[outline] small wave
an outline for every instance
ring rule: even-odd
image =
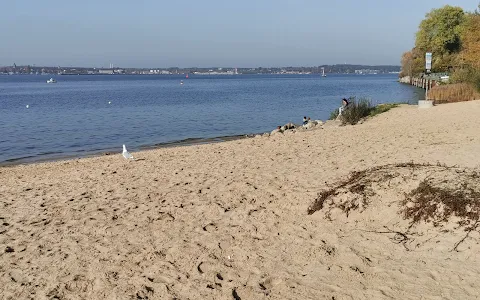
[[[231,136],[223,136],[207,138],[190,138],[174,141],[154,144],[150,146],[144,146],[140,147],[141,149],[154,148],[162,147],[183,146],[199,144],[206,144],[220,142],[228,141],[232,140],[241,139],[245,137],[245,135],[233,135]]]

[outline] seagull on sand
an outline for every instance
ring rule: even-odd
[[[134,159],[133,155],[128,152],[125,145],[123,145],[123,150],[122,154],[125,159],[132,159],[132,160]]]

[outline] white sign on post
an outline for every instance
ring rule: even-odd
[[[430,72],[432,65],[432,54],[431,52],[427,52],[425,57],[426,59],[426,68],[427,72]]]
[[[431,52],[427,52],[425,57],[426,63],[426,73],[430,73],[432,66],[432,54]],[[429,81],[427,81],[426,85],[425,100],[428,101],[428,89]]]

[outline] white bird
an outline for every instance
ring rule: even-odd
[[[122,154],[125,159],[134,159],[133,155],[128,152],[125,145],[123,145],[123,150]]]
[[[111,101],[109,101],[108,104],[111,104]]]
[[[27,110],[29,107],[29,105],[26,105]]]

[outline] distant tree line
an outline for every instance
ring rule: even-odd
[[[448,5],[438,9],[433,9],[420,24],[416,34],[415,47],[402,55],[400,76],[418,76],[425,72],[425,52],[432,52],[432,71],[437,73],[446,72],[450,73],[450,81],[453,83],[468,83],[473,84],[480,90],[480,3],[478,9],[473,12],[466,12],[461,8]]]
[[[282,71],[291,72],[298,72],[318,74],[322,73],[322,67],[325,71],[325,73],[352,74],[354,74],[356,70],[366,70],[364,69],[375,70],[379,73],[385,73],[400,72],[400,66],[396,65],[369,65],[347,64],[336,64],[334,65],[323,65],[311,67],[295,67],[291,66],[285,67],[271,67],[267,68],[263,67],[253,68],[238,68],[238,71],[244,74],[264,74],[277,73]]]

